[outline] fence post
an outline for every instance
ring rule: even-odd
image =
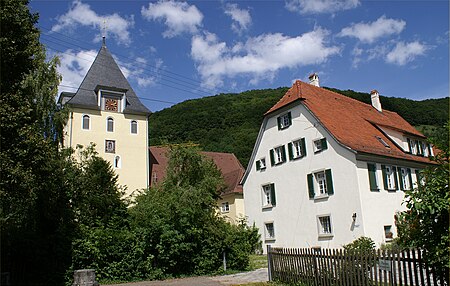
[[[271,283],[272,279],[272,260],[271,245],[267,245],[267,251],[268,267],[268,279]]]

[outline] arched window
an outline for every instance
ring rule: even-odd
[[[115,156],[114,161],[114,167],[117,168],[121,168],[121,160],[120,156]]]
[[[114,122],[113,118],[109,117],[107,120],[107,131],[109,132],[113,132],[114,130]]]
[[[82,120],[82,129],[87,130],[91,129],[90,128],[90,117],[87,115],[83,115]]]
[[[133,120],[131,122],[131,134],[137,134],[137,130],[138,126],[137,121]]]

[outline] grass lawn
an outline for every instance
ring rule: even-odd
[[[266,268],[267,266],[267,255],[250,255],[249,268],[250,271],[262,268]],[[255,286],[259,286],[261,285],[257,285]],[[265,284],[260,284],[263,285]]]

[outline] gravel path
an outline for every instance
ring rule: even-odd
[[[263,268],[252,271],[229,275],[208,277],[193,277],[178,279],[173,279],[161,281],[146,281],[126,283],[110,285],[101,285],[104,286],[186,286],[192,285],[199,286],[216,286],[233,285],[237,285],[246,283],[259,282],[263,282],[268,281],[268,272],[267,268]]]

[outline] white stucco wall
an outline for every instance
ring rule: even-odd
[[[267,168],[263,171],[257,171],[253,160],[247,179],[244,183],[244,193],[245,209],[250,225],[254,222],[260,230],[264,246],[264,252],[267,244],[283,247],[339,247],[361,236],[364,232],[364,226],[362,220],[353,225],[352,214],[356,213],[357,217],[361,217],[360,201],[355,156],[352,152],[339,145],[324,129],[303,105],[298,105],[290,109],[292,116],[292,124],[288,129],[278,130],[277,123],[277,116],[289,110],[284,110],[268,118],[255,158],[256,160],[265,157]],[[319,200],[310,199],[308,194],[307,173],[331,168],[333,180],[334,194],[325,199]],[[276,146],[284,144],[287,152],[287,144],[292,141],[304,137],[306,140],[307,156],[294,161],[290,161],[271,167],[269,151]],[[262,186],[269,183],[275,183],[277,206],[270,208],[262,209]],[[317,215],[331,214],[333,232],[333,236],[329,238],[319,238],[318,231]],[[264,241],[264,222],[273,222],[275,230],[275,241]],[[313,149],[313,140],[325,137],[328,143],[328,149],[316,154]]]
[[[127,186],[126,196],[130,194],[137,189],[147,188],[148,183],[148,138],[148,130],[147,117],[144,115],[133,115],[114,112],[90,110],[89,109],[73,108],[65,129],[64,138],[64,147],[71,147],[75,149],[78,143],[86,147],[92,142],[96,144],[96,150],[102,158],[108,161],[114,166],[114,159],[117,154],[121,159],[121,164],[120,168],[114,168],[115,172],[119,175],[119,184]],[[116,140],[115,154],[105,153],[105,140]],[[90,116],[90,130],[82,130],[82,118],[85,114]],[[114,118],[114,132],[107,132],[106,127],[108,117]],[[138,134],[131,134],[130,125],[132,120],[136,120],[138,125]]]

